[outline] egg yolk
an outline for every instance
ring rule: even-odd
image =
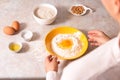
[[[63,49],[67,49],[71,48],[73,44],[72,40],[66,39],[67,40],[62,40],[62,41],[58,43],[58,46]]]
[[[14,51],[18,51],[20,49],[20,45],[16,44],[12,44],[11,46],[10,44],[10,49]]]

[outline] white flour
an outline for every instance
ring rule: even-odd
[[[80,53],[82,45],[82,43],[80,41],[80,37],[81,33],[79,32],[72,34],[59,34],[55,36],[52,40],[52,48],[55,53],[65,58],[68,58],[76,56],[79,52]],[[58,46],[58,42],[59,44],[62,40],[66,40],[64,39],[68,39],[72,41],[73,43],[72,47],[68,49],[63,49]]]
[[[54,10],[48,7],[42,6],[37,9],[36,14],[39,18],[46,19],[52,18],[55,14]]]

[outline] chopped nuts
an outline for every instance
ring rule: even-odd
[[[78,14],[82,14],[84,10],[85,10],[83,6],[73,6],[71,9],[72,13]]]

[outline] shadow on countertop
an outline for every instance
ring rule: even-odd
[[[57,8],[58,12],[55,22],[51,23],[54,24],[59,24],[65,22],[71,18],[71,17],[70,13],[69,13],[67,8],[64,6],[59,6],[61,7],[58,6]]]

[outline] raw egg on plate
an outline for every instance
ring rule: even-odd
[[[62,56],[63,57],[72,57],[80,53],[78,52],[81,52],[82,46],[83,46],[80,40],[81,34],[80,32],[77,32],[73,34],[59,34],[57,35],[53,38],[51,43],[53,51],[58,55]]]
[[[68,60],[70,60],[75,59],[83,55],[87,49],[88,47],[88,42],[86,37],[85,34],[80,31],[79,30],[72,27],[66,26],[63,26],[56,28],[50,31],[45,38],[45,42],[46,48],[51,55],[55,55],[61,59]]]
[[[73,41],[69,39],[64,39],[66,40],[62,40],[62,41],[58,43],[58,46],[63,49],[68,49],[72,47],[73,43]]]

